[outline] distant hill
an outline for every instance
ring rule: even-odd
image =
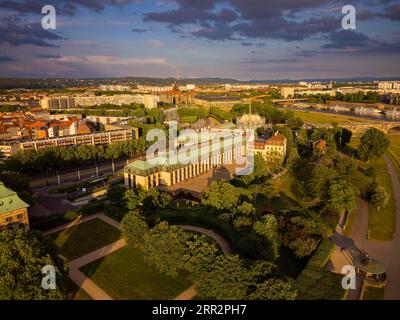
[[[108,78],[84,78],[80,79],[62,78],[0,78],[0,89],[14,89],[18,88],[35,89],[48,89],[55,88],[59,89],[80,86],[96,86],[102,84],[129,84],[133,85],[138,83],[148,85],[169,85],[175,83],[179,85],[190,83],[201,85],[213,84],[238,83],[256,84],[257,83],[277,83],[281,84],[286,83],[297,83],[300,81],[306,81],[310,82],[315,81],[327,82],[331,81],[340,82],[363,82],[363,83],[375,81],[392,80],[400,80],[400,77],[389,77],[385,78],[379,77],[364,77],[321,79],[273,79],[241,81],[236,79],[228,78],[183,78],[178,80],[174,78],[131,77],[121,77],[119,78],[112,77]]]

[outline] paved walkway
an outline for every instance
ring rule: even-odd
[[[98,286],[88,277],[79,270],[81,267],[108,255],[115,251],[120,249],[127,245],[125,239],[121,239],[117,241],[87,254],[74,260],[69,262],[69,276],[74,283],[82,289],[95,300],[112,300],[112,297],[108,295],[105,291]],[[94,219],[100,219],[118,229],[122,229],[120,223],[104,214],[105,213],[100,213],[77,219],[70,223],[55,227],[45,232],[44,235],[49,235]],[[178,225],[183,229],[202,233],[214,239],[221,248],[224,253],[228,253],[232,251],[230,244],[222,237],[213,230],[200,227],[185,225]],[[191,300],[197,295],[194,284],[175,298],[174,300]]]
[[[346,237],[337,232],[331,238],[340,248],[347,248],[354,258],[359,254],[360,249],[366,251],[373,257],[381,261],[386,267],[388,278],[388,283],[385,289],[385,300],[400,300],[400,181],[392,162],[387,156],[383,156],[387,165],[389,175],[391,177],[396,206],[396,225],[395,236],[392,241],[376,241],[367,239],[369,206],[366,201],[360,199],[356,212],[356,217],[353,225],[351,238]],[[354,298],[354,295],[349,295],[349,298]]]
[[[221,249],[223,253],[228,253],[232,252],[232,249],[229,243],[221,236],[214,231],[214,230],[201,227],[185,225],[178,225],[183,229],[189,231],[193,231],[201,233],[206,235],[215,240]]]

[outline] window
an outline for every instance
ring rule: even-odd
[[[7,221],[8,223],[13,221],[13,218],[11,217],[7,217],[6,219],[6,223]]]
[[[23,219],[23,214],[19,214],[16,216],[18,220]]]

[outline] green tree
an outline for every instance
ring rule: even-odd
[[[185,244],[189,236],[180,227],[174,226],[170,226],[167,222],[163,221],[150,230],[150,232],[144,235],[144,243],[143,248],[145,255],[145,261],[150,265],[155,267],[160,272],[170,276],[177,276],[179,271],[185,269],[185,258],[186,248]]]
[[[149,228],[147,224],[139,214],[137,211],[131,211],[125,215],[122,220],[121,225],[121,229],[122,233],[128,244],[136,248],[143,248],[144,238],[149,232]]]
[[[271,245],[273,253],[273,261],[279,257],[279,251],[280,241],[278,231],[279,226],[276,218],[272,215],[266,215],[260,220],[254,223],[253,227],[254,231],[268,239],[269,241],[268,245]]]
[[[247,289],[251,279],[250,274],[243,261],[236,255],[226,254],[217,256],[212,264],[211,264],[201,272],[197,273],[193,279],[197,289],[198,294],[203,297],[214,298],[219,300],[244,299],[247,293]]]
[[[295,300],[297,296],[297,292],[293,285],[289,282],[277,278],[273,278],[259,284],[257,284],[255,289],[248,297],[249,300]]]
[[[390,196],[389,194],[383,186],[378,185],[372,193],[370,201],[373,206],[379,210],[386,207],[390,198]]]
[[[374,128],[372,128],[367,130],[360,140],[360,143],[358,147],[357,152],[359,158],[364,161],[368,161],[377,158],[381,157],[387,150],[390,144],[390,140],[387,138],[386,134],[379,130]]]
[[[247,199],[251,198],[251,195],[245,189],[238,188],[223,180],[221,180],[212,182],[209,189],[204,195],[202,199],[203,204],[214,208],[221,211],[232,211],[236,207],[242,202]]]
[[[319,242],[320,241],[313,237],[300,237],[302,238],[297,238],[291,242],[289,244],[289,248],[293,251],[296,256],[296,257],[301,258],[308,256],[309,256],[315,251],[317,247]]]
[[[43,238],[39,232],[33,231],[26,231],[21,229],[13,233],[6,231],[0,232],[0,300],[34,300],[63,299],[64,297],[60,287],[64,282],[67,275],[67,264],[58,257],[58,253],[54,245],[47,239]],[[56,290],[46,290],[42,288],[41,283],[44,276],[41,271],[45,265],[51,265],[55,267],[56,273],[56,280],[57,286]]]
[[[333,208],[339,211],[343,209],[347,210],[351,210],[355,209],[357,203],[356,198],[358,193],[358,189],[351,183],[344,179],[339,178],[334,180],[333,180],[329,187],[327,196],[328,204]]]

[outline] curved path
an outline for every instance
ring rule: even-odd
[[[198,232],[206,235],[215,240],[221,249],[223,253],[228,253],[232,252],[232,249],[230,245],[226,240],[226,239],[221,236],[214,231],[214,230],[201,227],[186,225],[177,225],[180,227],[184,230]]]
[[[214,231],[214,230],[201,227],[186,225],[177,225],[180,227],[184,230],[189,231],[193,231],[204,234],[215,240],[221,249],[224,254],[229,253],[233,250],[232,249],[230,245],[226,240],[226,239],[221,236]],[[194,298],[197,294],[196,290],[194,285],[189,288],[176,297],[174,300],[190,300]]]
[[[360,249],[366,251],[373,257],[381,261],[386,267],[388,278],[388,283],[385,289],[384,300],[400,300],[400,179],[390,158],[385,155],[384,157],[392,183],[396,206],[396,226],[394,239],[390,241],[376,241],[367,239],[369,206],[365,200],[360,200],[357,207],[355,220],[353,226],[351,238],[345,237],[338,232],[331,238],[339,247],[348,249],[354,256],[358,255]],[[349,298],[355,298],[352,294]]]

